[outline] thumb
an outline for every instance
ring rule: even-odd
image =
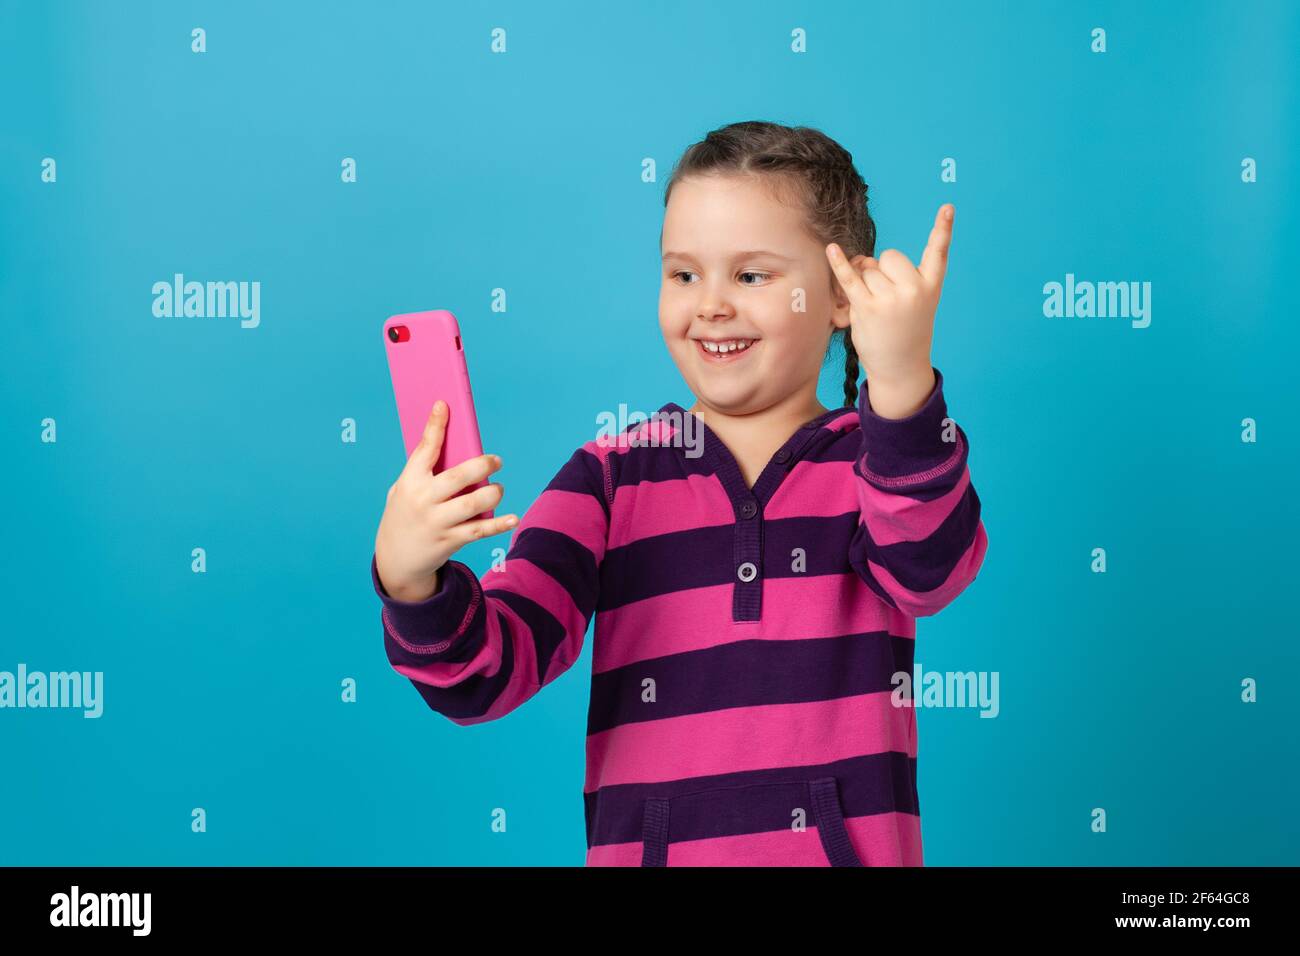
[[[407,468],[417,470],[425,474],[431,473],[441,452],[445,436],[447,423],[449,416],[449,409],[446,402],[440,399],[435,401],[425,425],[421,439],[409,456]]]

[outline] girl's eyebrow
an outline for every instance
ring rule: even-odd
[[[734,253],[733,259],[740,259],[758,257],[767,257],[776,259],[786,262],[794,262],[794,259],[768,250],[750,250]],[[689,253],[672,251],[663,253],[662,261],[666,261],[672,258],[685,259],[694,259]]]

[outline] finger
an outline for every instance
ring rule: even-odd
[[[437,518],[439,523],[448,527],[458,525],[480,514],[495,508],[501,501],[504,495],[503,484],[491,483],[483,487],[453,497],[437,506]]]
[[[854,268],[861,276],[867,268],[878,268],[879,264],[875,258],[868,256],[859,255],[854,257],[851,261]]]
[[[420,440],[412,451],[408,459],[408,467],[424,472],[431,472],[441,451],[449,415],[447,403],[439,399],[435,401],[428,417]]]
[[[434,475],[433,491],[434,499],[439,502],[446,502],[466,488],[483,480],[502,466],[500,456],[485,454],[470,458],[454,466]]]
[[[859,273],[845,256],[838,244],[832,243],[827,246],[825,251],[832,270],[843,290],[853,304],[864,307],[870,296],[870,292]]]
[[[924,252],[919,269],[922,276],[932,285],[941,284],[946,273],[955,211],[953,204],[941,206]]]
[[[872,296],[888,295],[893,291],[894,283],[880,268],[878,260],[871,259],[870,264],[863,269],[861,273],[863,283],[866,285]]]
[[[920,275],[907,256],[897,249],[887,249],[881,254],[879,271],[895,285],[913,284],[919,281]]]
[[[466,522],[458,526],[457,534],[462,543],[466,543],[510,530],[518,524],[518,515],[510,514],[505,516],[499,516]]]

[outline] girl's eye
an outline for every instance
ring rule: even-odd
[[[740,276],[752,275],[761,277],[763,279],[767,279],[771,278],[771,274],[753,271],[740,272]],[[693,273],[683,270],[672,273],[672,278],[685,275],[694,275]],[[756,284],[754,283],[742,283],[745,284]]]

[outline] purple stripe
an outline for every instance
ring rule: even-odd
[[[662,783],[614,785],[584,795],[588,846],[642,841],[645,801],[652,797],[669,799],[670,842],[789,829],[793,807],[808,808],[808,780],[830,775],[837,779],[844,817],[893,812],[920,814],[916,788],[916,761],[903,753],[891,751],[822,764],[703,776]]]
[[[736,581],[732,560],[735,532],[731,524],[655,536],[608,550],[600,568],[600,590],[597,610],[607,610],[649,597],[686,589]]]
[[[869,469],[876,474],[887,477],[900,477],[923,472],[947,460],[953,453],[953,444],[943,441],[943,421],[947,416],[946,402],[943,395],[942,374],[934,368],[935,385],[924,405],[914,414],[903,419],[886,419],[876,414],[869,406],[869,381],[860,389],[858,402],[862,447],[867,453]]]
[[[596,610],[610,610],[636,601],[684,590],[736,582],[735,541],[736,523],[656,536],[608,550],[599,570],[601,581]],[[762,560],[756,564],[765,579],[812,577],[853,571],[851,545],[862,524],[856,511],[837,516],[776,519],[762,523]],[[792,553],[797,548],[804,550],[805,571],[794,571]]]
[[[486,589],[485,595],[509,607],[530,630],[535,650],[538,671],[537,680],[544,684],[554,654],[564,644],[567,636],[561,623],[544,607],[525,596],[501,589]],[[501,619],[509,619],[503,614]]]
[[[584,446],[576,451],[542,491],[557,490],[588,494],[600,501],[608,521],[609,505],[605,498],[603,488],[603,470],[600,460]]]
[[[580,610],[594,608],[598,586],[598,571],[595,556],[578,541],[558,531],[539,527],[526,527],[516,535],[505,558],[504,573],[491,571],[484,575],[489,587],[508,588],[510,579],[509,569],[512,559],[523,559],[537,566],[567,591]],[[500,578],[503,583],[497,586],[493,578]]]
[[[862,574],[866,559],[888,569],[898,582],[909,591],[926,592],[937,588],[947,580],[974,540],[980,523],[980,501],[972,484],[968,484],[965,492],[953,510],[931,535],[921,541],[899,542],[881,548],[871,540],[865,525],[854,539],[850,552],[850,559]]]
[[[497,673],[489,677],[478,674],[471,675],[452,687],[442,688],[408,679],[431,709],[451,719],[469,719],[483,716],[507,686],[514,669],[515,657],[510,623],[507,617],[495,609],[491,611],[495,616],[503,636],[501,652],[501,665]]]
[[[724,645],[640,661],[592,676],[587,733],[592,734],[625,724],[740,707],[821,701],[895,690],[892,674],[912,671],[915,641],[879,632],[832,637],[789,640],[743,640]],[[654,680],[658,699],[653,709],[644,705],[642,681]],[[744,674],[745,680],[719,681],[722,674]]]

